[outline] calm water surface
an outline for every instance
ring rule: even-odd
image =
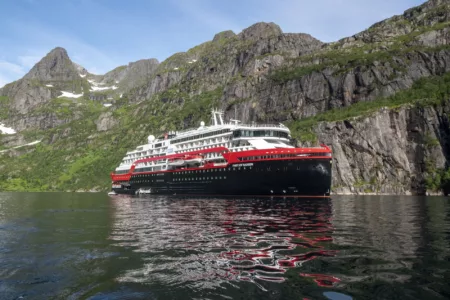
[[[38,193],[0,193],[0,299],[340,299],[450,299],[450,199],[442,197],[334,197],[330,199],[195,199],[160,197],[109,197],[104,194]]]

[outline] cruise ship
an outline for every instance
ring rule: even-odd
[[[290,196],[315,196],[326,197],[330,195],[331,184],[332,156],[331,149],[325,145],[318,147],[298,148],[293,145],[289,129],[282,124],[243,124],[234,118],[225,123],[223,111],[212,109],[210,125],[206,126],[203,121],[195,128],[182,131],[171,131],[157,137],[150,135],[146,143],[127,153],[117,168],[111,174],[113,194],[133,194],[203,195]]]

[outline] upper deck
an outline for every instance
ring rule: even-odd
[[[140,159],[201,150],[216,147],[226,147],[232,152],[268,148],[287,148],[292,147],[290,144],[290,130],[282,124],[241,124],[236,119],[226,123],[223,120],[223,112],[212,110],[212,125],[206,127],[203,121],[198,128],[194,128],[173,132],[169,132],[156,139],[152,134],[148,138],[148,143],[139,146],[134,150],[128,151],[116,171],[127,171],[133,162]],[[215,155],[211,154],[206,159],[213,160],[220,160],[221,158]],[[163,167],[165,162],[162,161],[151,164],[156,167],[159,165]]]

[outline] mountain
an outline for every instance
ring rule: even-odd
[[[431,0],[400,15],[377,23],[366,30],[333,43],[324,43],[305,33],[283,33],[278,25],[271,23],[257,23],[237,34],[227,31],[216,34],[212,40],[181,53],[177,53],[160,63],[154,59],[142,60],[119,67],[103,75],[94,75],[71,61],[63,48],[55,48],[23,78],[0,89],[0,121],[19,132],[14,135],[1,135],[0,169],[3,175],[1,188],[10,190],[37,189],[51,190],[106,189],[109,183],[108,174],[128,150],[144,142],[147,135],[196,125],[200,120],[208,119],[209,109],[214,106],[224,108],[227,117],[239,118],[244,122],[283,122],[289,126],[300,144],[308,145],[323,142],[332,145],[335,154],[333,186],[335,191],[343,193],[373,193],[420,194],[447,191],[450,180],[449,162],[450,154],[449,112],[450,84],[450,0]],[[35,141],[40,143],[11,149]],[[45,177],[36,170],[46,169]]]

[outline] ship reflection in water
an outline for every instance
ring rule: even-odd
[[[450,296],[450,292],[443,278],[450,278],[448,231],[450,210],[446,198],[400,197],[356,197],[346,196],[329,199],[191,199],[161,197],[113,198],[114,218],[110,238],[116,246],[124,247],[138,253],[144,259],[140,265],[122,272],[117,281],[123,283],[140,283],[161,286],[192,295],[228,295],[232,297],[246,296],[252,298],[274,293],[274,299],[294,297],[302,295],[309,299],[324,298],[348,299],[352,297],[401,298],[407,295],[422,295],[418,297]]]
[[[450,199],[443,197],[393,197],[335,196],[331,199],[225,199],[158,197],[130,197],[88,193],[0,193],[0,299],[278,299],[450,299]]]
[[[119,281],[146,282],[161,281],[166,284],[175,283],[187,283],[199,287],[220,285],[224,281],[244,281],[251,282],[264,289],[262,282],[282,282],[286,280],[285,274],[288,269],[297,268],[300,272],[302,264],[320,257],[333,257],[337,251],[328,249],[332,241],[331,206],[331,199],[260,199],[231,199],[133,198],[120,197],[113,200],[116,208],[115,220],[110,238],[120,245],[146,254],[145,265],[141,269],[129,271],[121,277]],[[303,272],[297,275],[312,278],[319,286],[329,286],[340,280],[332,274],[311,274]]]

